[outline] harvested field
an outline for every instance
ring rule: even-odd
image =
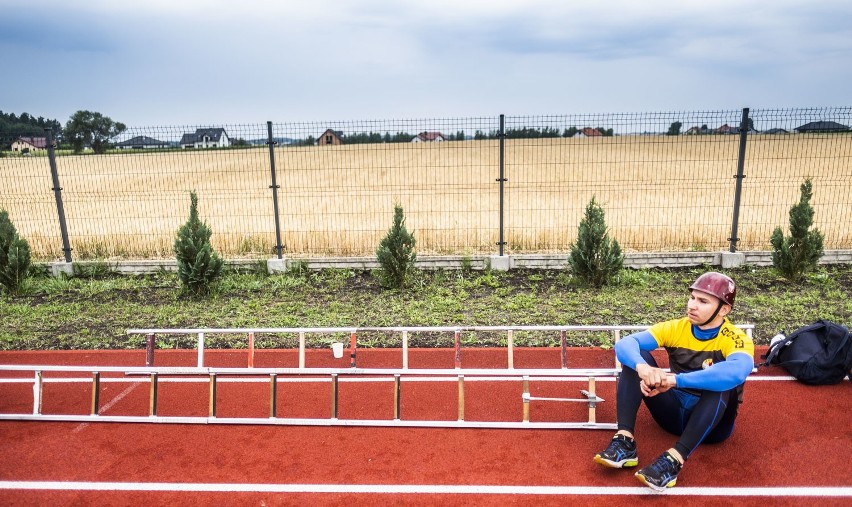
[[[559,252],[569,249],[586,205],[592,197],[603,205],[611,235],[628,251],[727,250],[734,208],[739,136],[631,136],[588,138],[509,139],[505,144],[505,239],[508,253]],[[499,237],[500,211],[498,140],[293,147],[275,147],[280,225],[285,253],[292,256],[370,256],[392,222],[394,203],[404,206],[408,228],[415,233],[419,253],[474,254],[495,252]],[[75,258],[170,258],[175,232],[188,216],[190,190],[198,192],[200,213],[213,230],[213,246],[227,257],[266,257],[274,251],[275,231],[268,148],[117,153],[97,156],[59,156],[57,165],[69,235]],[[814,186],[815,226],[825,233],[825,248],[852,248],[852,136],[845,134],[801,135],[750,135],[746,155],[739,221],[739,250],[767,250],[774,227],[787,229],[789,208],[799,200],[799,186],[809,176]],[[62,240],[47,157],[0,157],[0,207],[6,208],[20,233],[30,242],[35,259],[61,258]]]

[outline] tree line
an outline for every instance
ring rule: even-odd
[[[57,146],[80,153],[86,148],[91,148],[95,154],[105,153],[112,145],[110,140],[126,130],[126,126],[98,112],[79,110],[72,115],[64,127],[55,119],[36,118],[25,112],[19,116],[12,113],[0,113],[0,149],[9,149],[13,141],[20,137],[44,137],[46,128],[51,128]],[[341,135],[341,140],[347,144],[409,143],[417,136],[408,132],[384,133],[371,131]],[[509,139],[523,139],[573,137],[582,131],[575,126],[561,130],[553,127],[535,128],[513,128],[505,131],[505,137]],[[468,134],[463,130],[459,130],[454,133],[447,134],[441,133],[445,141],[497,139],[501,136],[497,130],[486,132],[477,129],[473,134]],[[303,146],[312,146],[317,144],[317,139],[311,135],[303,139],[294,140],[290,145]],[[603,136],[613,136],[613,129],[598,128],[594,129]],[[237,138],[233,144],[236,147],[248,146],[248,142]]]
[[[366,132],[347,134],[339,136],[344,144],[410,143],[416,136],[407,132],[385,133],[370,131]],[[505,138],[512,139],[521,139],[573,137],[582,131],[575,126],[561,130],[557,128],[545,127],[541,129],[525,127],[505,130]],[[498,130],[492,130],[487,133],[477,129],[473,134],[468,134],[463,130],[459,130],[454,133],[440,135],[447,141],[482,140],[496,139],[500,137]],[[317,138],[313,136],[308,136],[303,139],[294,140],[290,145],[301,146],[312,146],[317,144]],[[601,136],[613,136],[613,128],[608,129],[599,127],[594,129],[598,131]]]
[[[19,116],[14,113],[6,113],[0,110],[0,134],[5,137],[1,140],[5,144],[10,144],[15,139],[19,137],[43,137],[46,128],[50,128],[57,132],[61,131],[62,127],[59,121],[42,117],[35,117],[25,112],[20,114]]]
[[[13,113],[4,113],[0,110],[0,149],[8,150],[13,142],[20,137],[45,137],[45,129],[52,129],[55,142],[58,147],[72,150],[76,153],[80,153],[87,147],[92,149],[95,154],[105,153],[111,146],[110,140],[126,130],[126,126],[120,122],[116,122],[100,113],[85,110],[81,110],[74,113],[63,128],[60,122],[54,119],[49,120],[42,117],[36,118],[27,113],[22,113],[19,117]]]
[[[81,110],[74,113],[63,127],[58,120],[35,117],[25,112],[19,115],[0,111],[0,150],[8,150],[14,140],[20,137],[45,137],[45,129],[51,128],[58,147],[72,150],[76,153],[81,153],[85,149],[90,147],[95,154],[104,153],[112,146],[111,140],[125,131],[126,127],[123,123],[114,121],[98,112]],[[569,138],[577,135],[610,137],[614,135],[613,129],[600,127],[592,128],[587,127],[581,128],[574,126],[562,129],[554,127],[533,128],[525,127],[505,129],[504,137],[508,139]],[[347,134],[339,133],[342,143],[350,144],[409,143],[417,136],[407,132],[385,133],[369,131]],[[440,133],[445,141],[483,140],[500,139],[500,132],[496,130],[483,131],[477,129],[471,135],[462,130],[447,134]],[[312,146],[317,144],[317,138],[312,136],[290,141],[290,146]],[[675,121],[670,126],[665,135],[682,135],[683,122]],[[246,147],[250,144],[243,139],[235,139],[232,145],[236,147]],[[701,129],[701,133],[713,133],[705,124]],[[753,129],[752,119],[749,117],[749,130]]]

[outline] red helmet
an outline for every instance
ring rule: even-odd
[[[698,290],[715,296],[726,304],[733,306],[736,295],[736,286],[734,281],[729,277],[721,273],[715,272],[707,272],[696,279],[694,283],[690,286],[690,290]]]

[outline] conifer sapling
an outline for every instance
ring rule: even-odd
[[[196,193],[190,192],[191,199],[190,216],[188,220],[178,231],[174,246],[174,250],[177,260],[179,278],[186,289],[194,295],[205,295],[209,290],[210,284],[216,280],[221,273],[223,261],[214,251],[210,242],[212,231],[199,217],[197,207],[198,199]]]
[[[816,269],[819,260],[823,253],[823,234],[817,229],[810,229],[813,224],[814,210],[810,203],[813,194],[811,180],[807,178],[800,188],[800,202],[791,207],[789,214],[790,226],[790,237],[784,237],[781,227],[776,227],[770,239],[773,248],[772,257],[773,266],[780,271],[783,276],[792,281],[799,281],[806,272]]]
[[[0,208],[0,284],[13,293],[17,293],[21,284],[26,277],[31,263],[29,242],[19,236],[6,211]]]
[[[623,266],[623,256],[618,242],[609,238],[603,209],[593,197],[586,208],[584,217],[580,222],[576,244],[572,244],[569,259],[569,264],[573,272],[579,279],[592,286],[599,287],[608,283],[616,276]]]
[[[403,288],[414,270],[414,264],[416,260],[416,254],[414,250],[416,243],[414,236],[406,230],[404,212],[401,206],[395,205],[394,220],[392,227],[381,241],[376,253],[378,261],[381,267],[380,278],[383,286],[391,288]]]

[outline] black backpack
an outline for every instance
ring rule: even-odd
[[[818,320],[812,324],[798,329],[776,341],[770,347],[766,354],[761,356],[766,360],[762,365],[776,364],[785,368],[790,374],[803,383],[813,385],[837,384],[848,374],[852,381],[852,336],[846,327],[836,323],[824,320]]]

